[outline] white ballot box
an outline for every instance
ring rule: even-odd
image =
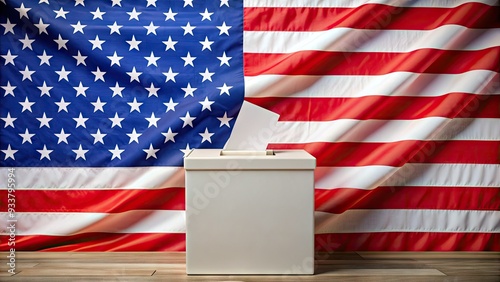
[[[239,152],[216,149],[195,149],[183,160],[186,173],[186,254],[187,274],[313,274],[314,270],[314,170],[316,162],[314,157],[302,150],[290,151]]]

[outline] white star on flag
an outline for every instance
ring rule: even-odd
[[[171,141],[175,143],[175,139],[174,137],[179,133],[172,132],[171,128],[169,127],[168,131],[166,133],[162,133],[163,137],[164,135],[165,137],[164,143],[168,143],[166,142]]]
[[[43,158],[48,158],[46,159],[50,160],[50,153],[54,152],[52,151],[54,150],[48,150],[45,144],[42,150],[36,150],[40,153],[41,157],[40,155],[40,160],[45,159]]]
[[[90,150],[85,150],[83,149],[81,143],[78,148],[79,149],[73,150],[72,151],[76,154],[75,159],[76,160],[77,160],[81,158],[81,159],[86,160],[86,156],[84,155]]]
[[[121,161],[121,154],[125,151],[124,149],[120,149],[117,144],[116,146],[115,144],[115,148],[112,150],[110,150],[108,151],[112,153],[111,161],[112,160],[116,158],[120,159]]]
[[[31,138],[36,135],[31,133],[30,133],[28,129],[27,128],[23,134],[18,134],[23,138],[22,143],[23,145],[26,141],[27,142],[31,144],[32,144],[32,142]]]
[[[4,160],[6,160],[10,158],[14,160],[15,160],[14,154],[19,151],[17,150],[12,149],[10,144],[9,144],[6,150],[0,150],[1,151],[5,154]]]
[[[152,144],[149,145],[151,146],[147,149],[143,149],[143,151],[147,153],[146,159],[150,159],[148,158],[152,157],[156,159],[157,158],[156,153],[161,149],[154,149]]]
[[[207,142],[212,143],[211,136],[215,134],[214,133],[210,133],[208,130],[208,128],[205,128],[205,131],[203,133],[199,133],[199,134],[202,138],[202,143],[206,141],[209,141]]]

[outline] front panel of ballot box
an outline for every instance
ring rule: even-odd
[[[304,151],[280,151],[263,154],[255,152],[232,153],[211,149],[195,149],[185,159],[186,181],[186,254],[187,274],[314,274],[314,177],[315,159]]]

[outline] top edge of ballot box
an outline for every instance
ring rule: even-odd
[[[234,170],[257,169],[314,169],[316,165],[316,159],[304,150],[289,150],[243,151],[230,151],[219,149],[194,149],[184,158],[184,166],[186,170]]]

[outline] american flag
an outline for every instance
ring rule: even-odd
[[[76,0],[58,1],[0,0],[0,129],[0,160],[1,250],[8,250],[8,194],[15,193],[16,250],[83,251],[185,251],[185,217],[183,156],[193,148],[221,148],[227,140],[244,99],[281,115],[270,149],[305,149],[317,158],[315,191],[316,249],[320,251],[427,251],[500,250],[500,14],[498,1],[456,1],[434,0],[412,1],[311,0],[179,1]],[[15,179],[17,189],[11,193],[7,188],[9,179]]]

